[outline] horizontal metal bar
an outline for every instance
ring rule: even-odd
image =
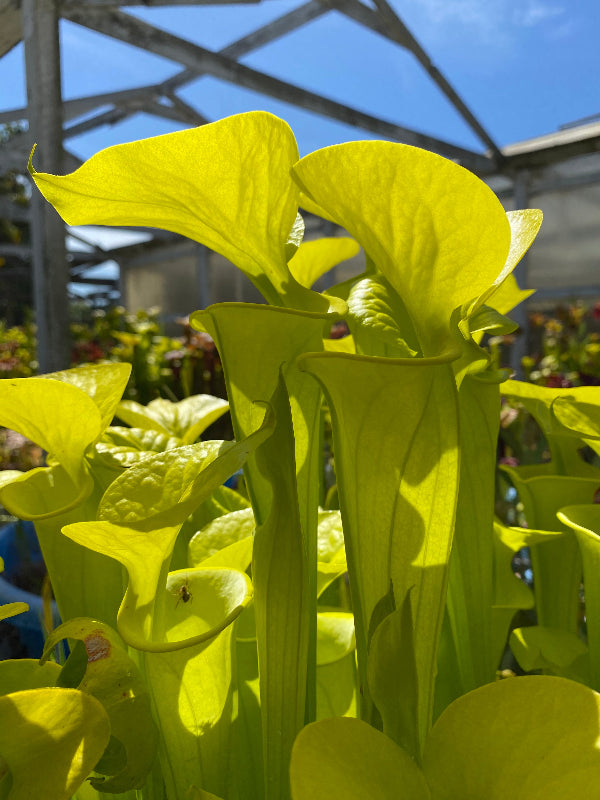
[[[432,150],[460,162],[474,171],[486,174],[494,171],[494,161],[486,156],[395,124],[342,104],[243,65],[221,54],[213,52],[154,27],[120,11],[110,11],[106,13],[69,11],[67,15],[71,21],[183,64],[192,69],[210,74],[215,77],[339,121],[352,126],[375,133],[387,138]]]

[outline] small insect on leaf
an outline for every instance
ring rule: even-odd
[[[193,601],[193,596],[189,588],[187,580],[176,588],[174,592],[178,599],[177,598],[176,609],[180,602],[187,603]]]

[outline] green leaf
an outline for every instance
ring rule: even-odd
[[[286,261],[289,262],[297,252],[303,240],[305,229],[304,221],[300,213],[297,213],[295,220],[286,242]]]
[[[352,335],[348,335],[339,339],[329,339],[323,341],[324,350],[334,352],[356,354],[356,348],[354,338]]]
[[[435,800],[455,800],[459,798],[485,798],[489,800],[578,800],[582,797],[600,798],[600,749],[598,745],[598,732],[600,720],[600,696],[578,683],[551,676],[530,676],[508,679],[484,686],[455,701],[441,716],[428,736],[423,759],[423,770]]]
[[[355,646],[354,633],[354,619],[352,613],[335,609],[327,610],[321,609],[317,615],[317,665],[321,666],[339,661],[353,651]]]
[[[591,680],[590,685],[595,689],[600,689],[600,592],[598,584],[598,576],[600,568],[600,506],[595,505],[576,505],[564,507],[558,512],[558,517],[562,523],[574,531],[582,555],[586,613],[587,638],[590,658]]]
[[[552,473],[578,477],[599,476],[597,468],[583,461],[579,454],[585,430],[589,430],[590,419],[584,414],[582,418],[577,411],[572,412],[575,416],[569,416],[568,406],[575,408],[598,397],[596,387],[581,387],[567,389],[543,387],[524,382],[514,381],[507,381],[502,388],[503,395],[516,400],[523,405],[540,426],[545,435],[551,450],[552,464],[549,468]],[[582,430],[576,430],[581,422]],[[565,419],[566,425],[561,422],[561,418]],[[594,446],[594,438],[589,443]]]
[[[293,174],[301,189],[350,233],[362,246],[402,299],[417,332],[424,356],[435,355],[448,348],[450,318],[453,310],[487,290],[501,272],[509,253],[510,227],[501,205],[491,190],[471,173],[438,155],[404,145],[378,141],[347,143],[317,151],[305,157],[294,166]]]
[[[317,720],[344,716],[355,718],[357,714],[357,690],[355,654],[351,653],[340,660],[317,666],[317,680],[316,684],[317,698]]]
[[[301,208],[310,213],[320,217],[328,221],[336,223],[335,217],[329,214],[311,198],[301,191],[299,198],[299,204]]]
[[[213,520],[228,513],[250,507],[249,501],[238,492],[225,486],[219,486],[185,521],[177,538],[171,561],[171,569],[178,569],[196,565],[190,562],[188,550],[189,543],[195,534]]]
[[[271,411],[254,407],[254,431],[240,442],[209,441],[190,445],[159,453],[139,463],[122,474],[113,482],[105,493],[98,509],[98,517],[114,523],[152,530],[162,526],[181,525],[190,514],[219,486],[242,467],[248,456],[257,446],[271,435],[275,423]],[[263,420],[256,425],[257,414],[261,414]]]
[[[448,707],[428,735],[423,760],[423,774],[403,750],[382,734],[360,721],[345,718],[324,720],[308,726],[300,733],[294,747],[291,770],[293,800],[327,800],[331,797],[422,800],[455,800],[459,798],[484,798],[494,800],[509,797],[520,800],[575,800],[583,796],[599,797],[600,755],[598,732],[600,717],[600,695],[578,683],[561,678],[533,675],[489,684],[465,695]]]
[[[25,612],[29,610],[28,604],[23,602],[13,602],[6,604],[0,605],[0,620],[4,620],[17,615]]]
[[[214,553],[203,561],[200,566],[205,569],[226,568],[237,570],[241,572],[246,572],[249,568],[252,561],[254,540],[252,534],[238,541],[234,542],[226,547]]]
[[[239,796],[240,800],[261,800],[264,796],[263,748],[257,644],[253,617],[250,625],[252,636],[243,641],[239,640],[244,622],[250,615],[250,608],[240,618],[237,624],[238,631],[235,652],[237,672],[237,686],[238,714],[236,722],[238,729],[238,744],[235,759]]]
[[[348,296],[349,322],[352,331],[357,352],[373,355],[406,358],[415,356],[420,347],[413,326],[403,302],[385,278],[379,274],[358,280],[352,287]]]
[[[591,439],[600,439],[600,387],[587,386],[579,387],[561,393],[552,404],[552,413],[559,423],[582,438]]]
[[[85,470],[84,462],[82,461],[82,471],[75,484],[65,469],[60,465],[32,469],[0,487],[0,502],[9,511],[20,519],[38,521],[56,517],[57,515],[66,513],[76,508],[89,498],[94,486],[92,478]]]
[[[165,611],[170,605],[165,587],[175,540],[184,521],[229,476],[238,470],[255,447],[271,435],[274,423],[271,411],[255,408],[263,417],[261,425],[243,441],[234,443],[206,442],[175,449],[154,456],[129,469],[113,482],[105,494],[98,509],[99,521],[81,522],[65,526],[62,531],[68,538],[96,552],[114,559],[125,566],[129,575],[129,584],[118,615],[118,628],[125,641],[139,649],[170,650],[186,646],[187,640],[202,641],[213,636],[239,614],[250,598],[249,585],[242,573],[232,572],[222,585],[217,581],[190,571],[190,579],[199,597],[205,590],[214,608],[209,612],[216,624],[200,619],[197,628],[190,632],[187,624],[183,627]],[[222,606],[221,598],[226,589],[232,593]]]
[[[114,426],[107,429],[102,436],[100,441],[95,445],[95,453],[103,465],[114,471],[113,480],[125,468],[129,468],[152,455],[182,446],[182,441],[174,436],[152,430],[146,430],[139,428],[127,428]],[[92,462],[92,469],[94,469],[94,462]]]
[[[96,521],[65,526],[64,535],[97,552],[101,552],[119,561],[128,570],[129,582],[117,618],[117,627],[124,640],[133,647],[154,652],[171,651],[213,638],[236,618],[251,599],[251,588],[249,580],[243,573],[233,570],[188,569],[167,574],[169,558],[179,526],[147,531],[142,531],[118,526],[106,521]],[[187,586],[187,591],[196,602],[182,602],[181,586]]]
[[[283,799],[289,794],[288,764],[294,739],[304,722],[309,662],[310,612],[316,605],[316,591],[312,591],[306,565],[316,563],[308,555],[307,530],[302,527],[296,475],[295,448],[289,399],[281,377],[272,399],[277,417],[277,425],[273,436],[255,451],[256,469],[262,481],[268,482],[269,495],[262,497],[262,507],[254,507],[257,520],[266,500],[270,500],[268,513],[257,527],[254,539],[252,573],[255,586],[255,609],[263,732],[263,744],[266,798]]]
[[[339,263],[351,258],[357,254],[360,248],[357,242],[347,237],[332,237],[302,242],[288,265],[293,277],[304,287],[311,288],[318,279]]]
[[[341,518],[339,510],[333,510],[327,511],[319,510],[318,518],[317,563],[317,596],[321,595],[328,586],[339,577],[347,572],[347,567]]]
[[[419,679],[415,657],[415,649],[413,639],[413,615],[411,605],[411,589],[409,589],[401,606],[387,615],[377,627],[371,640],[367,663],[367,674],[371,695],[383,721],[383,732],[392,739],[414,758],[420,755],[418,715]]]
[[[578,670],[587,662],[588,649],[584,643],[577,635],[567,631],[535,625],[530,627],[516,628],[510,634],[510,646],[513,654],[522,669],[527,672],[535,670],[550,670],[553,674],[572,679],[578,679],[585,683],[587,682]],[[587,670],[589,679],[589,666]]]
[[[213,476],[208,490],[206,472],[212,467],[209,474],[217,471],[221,483],[240,467],[246,455],[232,443],[220,441],[210,441],[158,453],[140,462],[123,473],[110,485],[103,497],[98,510],[99,518],[119,524],[136,526],[140,525],[148,529],[158,528],[163,524],[168,525],[182,523],[195,507],[219,485]],[[198,490],[203,494],[196,503],[195,495]]]
[[[146,407],[132,401],[122,401],[117,408],[116,415],[130,426],[151,430],[179,438],[182,444],[192,444],[204,430],[229,409],[228,401],[209,395],[193,395],[175,403],[162,398],[153,399]]]
[[[571,535],[551,537],[532,545],[531,550],[533,572],[535,577],[536,604],[539,624],[550,627],[562,628],[576,633],[578,625],[579,591],[581,579],[581,558],[575,537]],[[513,482],[523,504],[525,516],[529,526],[535,530],[557,531],[566,530],[556,518],[556,513],[563,507],[572,504],[591,502],[598,487],[598,478],[582,478],[557,475],[541,475],[522,478],[519,468],[506,469]]]
[[[102,755],[110,737],[110,725],[108,717],[102,706],[95,698],[73,689],[40,688],[12,693],[0,698],[0,715],[3,724],[0,728],[1,777],[3,766],[9,770],[12,778],[9,800],[29,800],[34,797],[49,800],[68,800],[89,774]]]
[[[193,786],[190,789],[186,795],[186,800],[222,800],[215,795]]]
[[[21,433],[47,451],[55,463],[52,467],[35,469],[19,475],[13,482],[3,485],[0,491],[0,503],[21,519],[43,518],[71,508],[84,500],[93,488],[84,460],[84,452],[102,433],[102,419],[98,406],[83,390],[62,381],[39,378],[24,378],[0,381],[0,424]]]
[[[423,740],[430,723],[438,641],[445,602],[447,566],[452,540],[458,483],[458,418],[456,385],[447,359],[383,359],[325,353],[304,355],[299,361],[300,367],[316,377],[323,386],[331,409],[339,493],[356,630],[358,666],[362,704],[361,717],[371,719],[370,701],[366,677],[367,638],[371,616],[381,598],[388,593],[391,579],[396,595],[402,598],[413,585],[413,638],[419,677],[419,741]]]
[[[72,174],[62,177],[36,172],[30,163],[30,172],[39,189],[68,224],[139,225],[166,229],[202,243],[234,263],[252,280],[269,301],[276,303],[295,284],[287,268],[286,244],[297,215],[298,190],[290,178],[290,168],[298,159],[297,145],[292,132],[286,123],[265,111],[237,115],[196,128],[108,148],[96,154]]]
[[[355,717],[357,713],[354,623],[353,615],[349,612],[337,609],[325,610],[320,608],[317,617],[317,658],[316,681],[317,720],[334,716],[346,716]]]
[[[90,445],[97,441],[112,417],[130,373],[130,365],[118,364],[87,366],[46,375],[42,377],[2,381],[0,388],[0,422],[33,440],[48,452],[49,467],[32,470],[26,473],[12,473],[12,481],[5,478],[0,484],[3,505],[21,519],[41,520],[67,512],[83,503],[93,490],[93,483],[85,457]]]
[[[84,391],[96,404],[101,415],[101,429],[108,427],[112,421],[115,411],[128,382],[132,368],[130,364],[120,363],[111,363],[109,364],[88,364],[72,369],[47,374],[39,377],[62,381],[78,387]]]
[[[500,412],[500,395],[498,385],[483,381],[476,377],[468,376],[462,381],[458,395],[460,444],[461,452],[459,489],[453,546],[450,561],[447,603],[449,623],[452,631],[462,694],[494,679],[498,663],[492,636],[493,568],[494,553],[493,536],[496,454]]]
[[[322,720],[307,726],[301,731],[294,745],[291,767],[292,800],[330,800],[335,797],[354,800],[430,800],[431,796],[422,774],[412,759],[390,739],[363,722],[348,718],[335,718]]]
[[[13,470],[7,469],[0,471],[0,489],[5,485],[9,484],[19,478],[23,477],[24,473],[22,470]]]
[[[319,486],[314,476],[320,473],[320,442],[321,398],[319,387],[311,378],[299,372],[295,359],[303,352],[323,349],[323,336],[338,316],[240,304],[223,304],[192,315],[191,326],[206,330],[214,339],[223,361],[235,435],[240,440],[252,426],[254,401],[274,403],[278,431],[246,462],[245,475],[257,523],[253,557],[253,573],[260,673],[266,796],[278,800],[289,793],[288,764],[293,741],[302,724],[316,715],[316,607],[317,513]],[[245,345],[240,349],[240,335]]]
[[[564,535],[564,531],[540,531],[529,528],[508,527],[494,520],[494,575],[492,621],[493,647],[496,665],[500,664],[506,645],[512,620],[518,610],[534,609],[535,599],[533,592],[526,583],[515,575],[511,564],[515,553],[521,549]]]
[[[160,405],[153,414],[152,407],[153,400],[146,406],[131,400],[122,400],[118,405],[115,414],[117,418],[133,428],[138,428],[147,431],[153,431],[164,436],[174,436],[173,431],[169,429],[168,425],[171,421],[168,417],[166,426],[163,420],[164,414],[160,415],[158,413]],[[161,403],[170,404],[168,400],[163,401],[162,398],[157,398]]]
[[[488,333],[498,335],[508,334],[513,332],[518,329],[518,323],[503,315],[494,308],[484,305],[468,319],[470,334],[483,333]]]
[[[515,297],[513,293],[515,284],[509,281],[512,272],[533,242],[541,226],[543,218],[542,212],[537,209],[526,209],[507,212],[506,216],[510,227],[510,248],[503,268],[490,287],[480,295],[470,312],[475,312],[484,304],[490,305],[502,313],[510,311],[518,302],[515,302],[507,308],[501,308],[499,303],[504,305],[507,301],[511,302]],[[508,294],[510,289],[512,296],[509,301]],[[526,296],[532,293],[528,292]]]
[[[125,762],[116,774],[112,772],[91,779],[91,785],[103,792],[119,793],[142,787],[156,757],[157,733],[152,717],[149,694],[136,665],[130,658],[120,639],[109,626],[86,618],[78,618],[62,624],[47,637],[41,663],[45,662],[51,654],[54,647],[64,638],[83,642],[87,656],[86,669],[81,681],[76,688],[95,698],[101,703],[109,718],[111,734],[120,744],[124,750]],[[97,765],[96,772],[102,772],[101,765]]]
[[[318,518],[317,557],[320,563],[324,564],[336,561],[341,560],[341,553],[344,547],[344,536],[340,510],[327,510],[319,509]]]
[[[175,651],[162,653],[146,652],[142,654],[143,669],[150,690],[162,740],[161,765],[166,788],[166,797],[185,798],[190,786],[197,786],[220,797],[236,796],[234,788],[236,783],[234,722],[234,680],[232,672],[232,651],[235,633],[233,625],[229,625],[214,637],[204,642]],[[187,603],[179,602],[178,613],[183,616],[189,612],[201,614],[207,599],[194,591],[193,599]],[[177,601],[171,596],[173,607]]]
[[[0,696],[17,691],[55,686],[61,670],[60,666],[52,662],[47,662],[42,667],[37,659],[21,659],[10,659],[0,661]]]
[[[486,302],[502,314],[506,314],[522,302],[536,292],[533,289],[527,290],[520,289],[514,275],[510,274],[504,280],[495,290],[492,296]]]
[[[254,511],[250,508],[231,512],[215,519],[194,535],[190,541],[188,548],[189,555],[188,560],[191,566],[200,566],[202,562],[223,549],[252,535],[255,529]]]

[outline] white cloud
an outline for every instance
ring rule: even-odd
[[[487,29],[497,16],[499,4],[497,0],[484,3],[479,0],[418,0],[429,18],[434,24],[441,24],[453,20],[471,26],[471,25]]]
[[[532,27],[558,17],[564,17],[565,9],[561,7],[547,3],[542,0],[531,0],[530,2],[524,3],[522,8],[515,9],[513,15],[513,20],[517,25],[521,25],[527,27]]]
[[[412,11],[419,15],[422,22],[428,25],[430,35],[437,33],[448,40],[460,38],[461,42],[470,37],[485,45],[491,45],[494,49],[501,48],[515,41],[519,34],[519,30],[525,27],[531,28],[544,24],[551,23],[555,26],[564,25],[566,9],[551,0],[409,0],[413,7]],[[395,0],[395,7],[402,17],[402,6]]]

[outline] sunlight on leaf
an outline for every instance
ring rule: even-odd
[[[464,696],[451,705],[436,723],[428,737],[423,760],[423,770],[435,800],[454,800],[465,797],[499,800],[510,797],[514,800],[579,800],[582,796],[600,799],[600,695],[578,683],[550,676],[532,676],[505,680],[487,685]]]
[[[175,403],[162,398],[157,398],[144,406],[132,400],[121,401],[116,410],[115,415],[132,427],[153,430],[159,433],[179,438],[182,444],[193,444],[200,434],[229,409],[228,401],[209,395],[193,395]]]
[[[13,602],[1,605],[0,606],[0,620],[4,620],[17,615],[25,612],[29,610],[27,603],[21,602]]]
[[[291,768],[292,800],[330,800],[335,797],[353,800],[429,800],[431,796],[421,772],[410,757],[390,739],[364,722],[348,718],[332,718],[308,725],[300,733],[295,743],[292,756]]]
[[[233,116],[200,127],[112,147],[97,153],[71,175],[59,176],[36,172],[30,161],[30,171],[39,189],[70,226],[87,224],[148,226],[173,231],[205,245],[231,261],[247,274],[269,301],[276,302],[294,282],[286,266],[288,255],[286,244],[297,215],[298,190],[290,177],[290,168],[297,161],[298,151],[293,133],[285,122],[266,112],[258,111]]]
[[[134,661],[130,658],[121,640],[109,626],[86,618],[77,618],[65,623],[54,630],[47,639],[41,661],[42,664],[51,656],[54,646],[64,638],[71,639],[71,649],[75,640],[83,642],[88,659],[81,681],[74,687],[97,699],[102,705],[110,720],[111,734],[124,748],[126,761],[116,774],[111,771],[104,776],[91,778],[92,785],[103,792],[118,793],[142,787],[156,756],[157,734],[152,717],[148,692]],[[104,772],[97,766],[96,772]]]
[[[293,174],[304,193],[322,207],[360,243],[403,300],[416,329],[425,355],[434,355],[448,346],[448,327],[453,310],[483,293],[498,277],[506,261],[510,245],[510,227],[503,209],[493,192],[473,174],[440,156],[404,145],[378,141],[348,143],[322,149],[305,157],[294,166]]]
[[[332,237],[303,242],[289,263],[289,269],[296,280],[302,285],[309,289],[323,275],[339,263],[351,258],[359,252],[360,247],[354,240],[346,237]]]
[[[101,704],[93,697],[73,689],[42,688],[12,693],[0,698],[0,715],[3,723],[0,727],[0,752],[13,777],[9,800],[29,800],[34,797],[49,800],[68,800],[93,769],[108,743],[110,735],[109,719]]]
[[[62,668],[54,662],[47,662],[40,666],[39,659],[21,659],[0,660],[0,695],[25,690],[56,686]]]
[[[591,675],[590,684],[595,690],[600,690],[600,588],[598,582],[598,576],[600,572],[600,505],[596,504],[591,505],[575,505],[564,507],[558,512],[558,519],[575,533],[582,557],[585,594],[587,640],[589,649]]]

